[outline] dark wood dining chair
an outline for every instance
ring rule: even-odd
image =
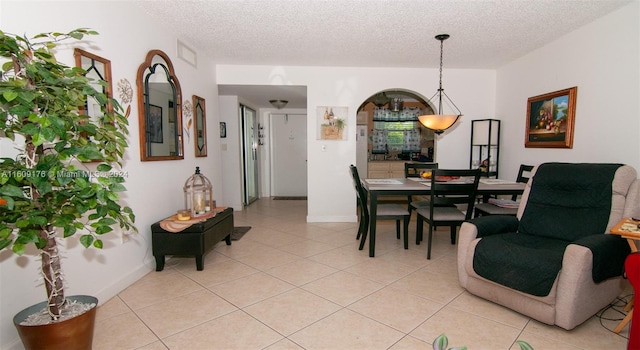
[[[368,196],[362,185],[356,166],[350,165],[350,171],[356,192],[358,204],[360,211],[359,226],[356,238],[360,240],[359,250],[363,250],[368,233],[370,216],[369,213]],[[400,240],[400,221],[403,220],[404,249],[408,249],[408,230],[410,215],[408,209],[399,204],[387,203],[389,204],[378,204],[376,213],[379,220],[396,220],[396,236]]]
[[[426,170],[430,171],[438,168],[438,163],[405,163],[405,169],[404,173],[406,178],[416,178],[420,177],[422,172]],[[409,215],[411,215],[413,210],[420,208],[429,208],[429,198],[424,196],[413,196],[409,195],[407,199],[408,205]]]
[[[420,244],[423,238],[423,223],[426,222],[429,226],[427,245],[427,259],[431,258],[431,250],[434,226],[450,226],[451,244],[456,244],[456,239],[457,227],[461,226],[464,221],[471,219],[475,202],[478,184],[481,173],[479,169],[468,170],[450,169],[434,169],[432,173],[430,192],[430,202],[428,208],[421,208],[416,210],[417,214],[416,244]]]
[[[516,216],[517,214],[519,202],[518,201],[518,195],[513,195],[510,200],[503,200],[501,206],[490,202],[484,203],[479,203],[475,205],[475,212],[474,217],[486,215],[507,215]],[[527,183],[529,180],[531,171],[533,170],[534,166],[530,165],[520,164],[516,182],[523,183]]]

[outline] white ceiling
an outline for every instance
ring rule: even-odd
[[[522,56],[571,31],[635,0],[360,0],[203,0],[197,1],[175,0],[138,1],[144,11],[175,33],[181,40],[220,64],[259,65],[391,67],[438,67],[440,43],[434,36],[445,32],[452,37],[444,42],[444,68],[463,68],[494,69]],[[301,89],[289,89],[295,94],[290,97],[283,91],[270,91],[265,87],[253,92],[257,107],[269,107],[268,99],[292,99],[288,107],[307,107],[294,104],[294,98],[301,93]],[[231,94],[223,87],[220,94]],[[238,93],[240,87],[234,87],[233,93]]]

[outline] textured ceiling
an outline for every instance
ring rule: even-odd
[[[221,64],[261,65],[392,67],[437,67],[439,63],[439,43],[433,36],[446,32],[452,37],[444,42],[444,68],[466,68],[495,69],[634,0],[463,0],[322,0],[204,0],[198,1],[170,0],[149,0],[136,2],[149,14],[190,46]]]

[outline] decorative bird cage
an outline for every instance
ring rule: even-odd
[[[199,167],[196,167],[195,174],[188,178],[185,183],[183,188],[184,192],[185,209],[189,210],[192,218],[205,215],[214,209],[212,190],[212,185],[208,178],[201,174]]]

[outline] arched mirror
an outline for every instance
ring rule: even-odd
[[[181,94],[180,84],[175,74],[172,63],[167,55],[162,50],[150,50],[147,55],[145,60],[138,69],[137,78],[139,121],[140,153],[142,161],[170,160],[183,159],[182,115]]]
[[[194,129],[195,157],[207,157],[206,126],[206,115],[205,100],[199,96],[193,95],[193,105],[195,121],[194,125]]]

